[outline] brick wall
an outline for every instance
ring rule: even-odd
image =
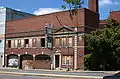
[[[19,48],[21,49],[15,48],[8,48],[7,50],[6,48],[5,54],[9,54],[7,55],[12,54],[13,51],[13,54],[17,54],[16,55],[20,54],[21,55],[26,53],[27,51],[27,54],[33,55],[33,54],[37,55],[42,54],[43,51],[43,54],[48,54],[49,55],[53,52],[51,50],[44,48]]]
[[[119,18],[120,14],[120,11],[112,11],[114,12],[110,12],[110,19],[113,19],[119,22],[120,22],[120,16]]]

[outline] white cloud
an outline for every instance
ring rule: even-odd
[[[2,6],[0,6],[0,8],[5,8]]]
[[[15,9],[15,10],[19,11],[23,11],[20,9]]]
[[[62,11],[60,9],[56,8],[39,8],[39,9],[34,11],[33,14],[38,15],[49,14],[50,13]]]
[[[113,4],[111,0],[100,0],[99,3],[100,6],[103,6],[107,4]]]
[[[120,3],[117,2],[113,0],[99,0],[99,3],[100,7],[107,5],[119,5]]]

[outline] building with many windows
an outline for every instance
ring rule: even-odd
[[[76,9],[78,10],[64,11],[58,12],[44,15],[36,16],[29,18],[22,19],[20,20],[8,21],[6,25],[6,34],[5,38],[6,42],[5,54],[4,60],[5,58],[5,67],[18,67],[24,69],[32,68],[33,69],[41,69],[39,68],[46,69],[52,69],[61,68],[80,69],[84,70],[84,53],[86,52],[85,48],[85,44],[83,36],[85,33],[89,33],[89,32],[98,28],[99,19],[98,8],[98,0],[89,0],[89,9],[84,8]]]
[[[10,21],[10,20],[17,20],[17,19],[22,19],[27,17],[32,17],[33,15],[32,14],[28,14],[28,13],[20,12],[20,11],[17,11],[10,8],[7,8],[7,7],[2,7],[0,8],[0,66],[4,65],[4,60],[3,59],[4,59],[4,48],[5,48],[5,29],[6,29],[6,21]],[[3,61],[3,62],[2,62]]]

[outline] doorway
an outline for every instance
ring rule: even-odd
[[[59,63],[60,59],[59,57],[61,57],[59,55],[55,55],[55,68],[59,68],[59,64],[60,62]]]

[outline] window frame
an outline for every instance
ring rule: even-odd
[[[73,59],[74,59],[72,55],[71,56],[63,55],[62,58],[62,65],[73,65]],[[69,61],[68,59],[69,63],[67,63],[67,62],[67,57],[69,57]],[[63,59],[64,57],[64,61],[63,63]],[[71,59],[72,57],[72,61]],[[72,63],[71,64],[71,62],[72,62]]]

